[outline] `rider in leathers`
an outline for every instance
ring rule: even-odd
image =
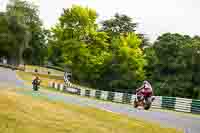
[[[148,81],[144,81],[142,86],[136,90],[136,92],[139,100],[140,99],[145,99],[145,101],[150,97],[153,95],[153,90],[151,85]]]

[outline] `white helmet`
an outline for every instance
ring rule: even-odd
[[[149,82],[145,80],[145,81],[142,82],[145,84],[149,84]]]

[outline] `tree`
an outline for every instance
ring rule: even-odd
[[[112,57],[110,61],[107,65],[107,70],[102,77],[103,81],[104,79],[104,85],[106,81],[107,82],[107,86],[105,87],[112,89],[112,90],[125,91],[132,91],[134,87],[135,88],[137,87],[138,83],[144,79],[145,77],[145,73],[144,69],[143,69],[146,62],[144,58],[142,50],[140,49],[141,41],[136,34],[130,32],[127,36],[123,36],[117,37],[112,40],[112,47],[111,52]]]
[[[112,39],[112,38],[119,37],[121,35],[127,35],[129,33],[135,33],[137,25],[137,23],[134,23],[131,17],[128,16],[123,14],[122,15],[117,13],[116,13],[113,18],[106,20],[101,23],[102,25],[102,26],[100,30],[101,31],[103,31],[107,33],[109,37],[108,42],[110,43]],[[138,33],[137,35],[142,41],[140,47],[141,48],[143,48],[149,46],[150,44],[148,39],[144,34]]]
[[[49,31],[45,29],[40,26],[36,26],[34,31],[32,31],[32,38],[29,44],[30,44],[31,54],[31,62],[29,63],[33,64],[38,65],[43,65],[45,62],[48,55],[48,38],[50,33]]]
[[[151,46],[153,44],[150,43],[148,38],[143,34],[139,34],[141,33],[137,34],[138,36],[142,41],[140,47],[141,48],[143,49]]]
[[[3,51],[5,57],[6,55],[9,59],[10,57],[10,62],[14,64],[18,64],[21,63],[22,59],[22,53],[24,48],[28,41],[29,35],[28,29],[27,29],[26,25],[23,24],[18,21],[17,17],[13,15],[13,16],[8,15],[6,11],[5,13],[1,13],[0,20],[1,25],[0,30],[0,37],[1,43],[3,46],[1,47],[1,51]]]
[[[113,89],[120,88],[129,89],[136,86],[137,82],[141,81],[145,77],[145,73],[143,69],[145,62],[142,51],[140,48],[141,41],[135,33],[126,33],[127,36],[121,35],[113,37],[111,43],[107,43],[109,38],[106,32],[98,31],[98,26],[96,23],[97,15],[96,11],[91,9],[78,6],[72,6],[72,8],[64,9],[63,13],[59,19],[59,23],[52,29],[53,35],[51,39],[51,44],[49,50],[50,51],[57,54],[57,57],[53,59],[56,62],[63,65],[62,62],[67,66],[71,68],[73,75],[74,81],[78,81],[78,83],[85,84],[92,87],[106,89],[110,88]],[[127,19],[125,16],[123,19]],[[50,56],[51,58],[54,56]]]
[[[86,41],[90,38],[89,37],[90,32],[96,31],[97,25],[98,24],[95,24],[97,16],[97,14],[95,10],[87,8],[83,8],[80,6],[71,6],[73,7],[65,10],[65,8],[63,12],[63,13],[59,19],[60,21],[59,26],[58,24],[59,30],[65,31],[64,36],[60,36],[63,37],[67,37],[65,38],[61,38],[64,39],[62,40],[71,38],[82,41]]]
[[[198,90],[199,84],[198,84],[196,79],[200,78],[199,77],[198,72],[198,63],[197,59],[199,55],[198,54],[199,41],[186,35],[166,33],[166,34],[161,35],[154,44],[153,46],[145,50],[146,59],[147,59],[149,63],[148,64],[145,68],[148,72],[147,73],[148,78],[152,79],[153,83],[154,81],[154,86],[156,94],[158,95],[175,96],[191,98],[197,98],[199,94]]]
[[[189,89],[188,88],[187,95],[188,95],[193,98],[200,98],[200,89],[199,91],[200,86],[199,82],[200,74],[200,60],[199,62],[200,54],[200,38],[197,36],[195,36],[195,37],[190,40],[192,40],[191,43],[189,43],[183,47],[184,56],[185,62],[185,66],[186,64],[187,69],[189,72],[187,76],[190,76],[190,80],[191,80],[193,86]]]
[[[46,38],[48,31],[42,28],[42,23],[39,17],[38,11],[38,7],[31,3],[26,1],[18,0],[10,0],[10,1],[7,6],[7,10],[6,12],[7,16],[10,16],[15,17],[17,22],[26,27],[27,31],[27,35],[25,36],[26,42],[24,48],[21,47],[20,55],[24,57],[26,62],[26,63],[35,64],[39,64],[42,62],[44,62],[44,59],[47,55],[47,46]]]
[[[5,56],[7,52],[8,52],[10,48],[8,44],[9,43],[7,37],[8,39],[8,33],[7,35],[8,27],[8,23],[7,18],[4,12],[1,12],[0,15],[0,45],[1,43],[0,52],[2,57],[4,55]]]
[[[114,17],[114,18],[107,20],[103,21],[102,24],[101,31],[105,31],[110,37],[118,36],[122,34],[133,32],[135,32],[135,29],[137,25],[137,23],[132,22],[132,20],[129,16],[125,15],[121,15],[117,13],[116,13]]]
[[[104,65],[104,61],[109,57],[109,53],[106,50],[108,45],[105,41],[108,39],[107,35],[103,32],[97,32],[97,26],[96,22],[97,14],[93,9],[86,8],[79,6],[74,6],[69,9],[65,9],[59,20],[59,23],[52,29],[53,35],[51,41],[50,49],[49,49],[52,53],[56,52],[61,62],[64,61],[64,64],[71,68],[75,79],[79,82],[85,83],[90,82],[89,85],[95,85],[97,80],[100,78],[101,70]],[[57,49],[51,49],[55,47]],[[52,58],[51,54],[49,58]]]

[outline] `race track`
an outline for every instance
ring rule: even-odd
[[[130,105],[120,104],[102,101],[91,99],[80,97],[81,96],[68,95],[57,92],[52,92],[44,90],[36,94],[42,96],[43,96],[55,101],[61,101],[66,103],[75,104],[82,106],[88,106],[97,108],[116,113],[128,115],[129,117],[133,117],[151,122],[157,122],[161,124],[161,126],[166,127],[172,127],[180,129],[184,129],[186,133],[200,133],[200,116],[198,116],[187,114],[171,112],[168,111],[154,110],[147,111],[135,109],[131,106]],[[30,86],[24,86],[22,81],[17,78],[15,71],[10,70],[8,69],[0,68],[0,86],[9,85],[7,86],[12,86],[29,88],[24,94],[34,95],[32,94],[35,93],[30,90]]]
[[[0,86],[7,86],[12,87],[10,86],[22,87],[24,86],[23,81],[19,80],[16,75],[16,72],[10,69],[0,67]]]

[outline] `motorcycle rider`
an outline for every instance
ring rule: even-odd
[[[138,99],[145,99],[145,101],[150,97],[153,95],[153,90],[151,84],[147,81],[143,81],[143,84],[140,88],[136,89],[136,93],[138,97]],[[154,99],[155,98],[151,99],[154,100]]]
[[[36,77],[33,81],[32,83],[33,85],[33,89],[34,91],[38,91],[40,83],[41,83],[41,81],[37,75]]]

